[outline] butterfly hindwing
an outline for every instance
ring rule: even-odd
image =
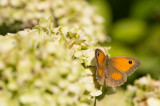
[[[106,80],[106,86],[114,87],[122,85],[127,79],[127,75],[126,77],[125,73],[120,71],[111,64],[110,63],[107,67],[107,73],[105,74],[108,74]]]
[[[98,68],[96,72],[96,78],[101,85],[105,84],[104,83],[105,77],[105,73],[103,69],[102,68]]]

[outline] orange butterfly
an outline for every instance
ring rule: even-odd
[[[114,87],[122,85],[127,79],[127,76],[131,75],[140,65],[141,64],[140,60],[137,59],[132,57],[125,56],[121,56],[109,58],[107,54],[106,57],[104,53],[102,50],[98,49],[96,49],[95,52],[96,63],[97,65],[96,78],[101,85],[103,85],[105,80],[106,86]]]

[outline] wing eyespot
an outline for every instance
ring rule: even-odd
[[[99,56],[99,51],[97,55]]]
[[[131,64],[132,64],[132,60],[129,60],[128,63]]]

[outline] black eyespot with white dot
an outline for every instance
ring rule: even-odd
[[[127,61],[130,63],[128,64],[132,64],[132,60]]]
[[[99,51],[97,55],[99,56]]]

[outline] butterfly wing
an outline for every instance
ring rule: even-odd
[[[127,79],[127,77],[125,73],[120,71],[115,67],[111,64],[109,63],[108,62],[107,69],[107,74],[106,72],[107,76],[106,81],[106,86],[114,87],[122,85]]]
[[[96,74],[96,78],[101,85],[105,84],[104,83],[105,78],[105,74],[106,66],[105,65],[106,57],[102,50],[98,49],[95,50],[95,54],[97,69]]]
[[[132,57],[124,56],[118,56],[120,57],[116,57],[110,58],[110,61],[113,66],[119,70],[123,72],[128,76],[132,74],[140,65],[141,64],[140,60],[137,59]]]

